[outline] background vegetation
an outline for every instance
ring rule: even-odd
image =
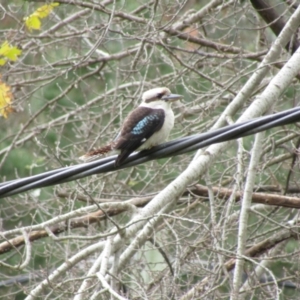
[[[108,174],[93,176],[77,181],[27,192],[0,200],[1,226],[0,295],[6,299],[203,299],[298,299],[300,276],[298,203],[299,183],[298,153],[299,143],[298,124],[268,130],[265,134],[246,138],[215,148],[152,162]],[[1,80],[11,87],[15,112],[0,120],[0,181],[28,176],[64,166],[78,163],[77,157],[91,149],[109,142],[118,132],[120,125],[128,113],[139,104],[143,91],[159,86],[168,86],[173,93],[183,94],[183,100],[173,105],[177,121],[169,139],[206,131],[235,122],[240,116],[247,118],[280,111],[297,106],[299,102],[299,75],[279,97],[274,97],[271,104],[263,97],[272,85],[272,80],[299,47],[297,29],[287,23],[293,14],[299,27],[298,2],[284,0],[268,1],[195,0],[105,1],[59,0],[49,15],[41,20],[41,29],[28,28],[24,19],[46,3],[39,1],[16,1],[2,0],[0,7],[1,16],[0,29],[1,38],[23,51],[16,61],[10,61],[1,67]],[[243,91],[253,74],[266,70],[262,80]],[[289,42],[281,45],[278,36],[284,26],[289,27]],[[281,49],[263,69],[260,64],[275,48]],[[257,104],[257,114],[247,114]],[[274,195],[279,199],[274,206]],[[289,199],[295,204],[286,204]]]

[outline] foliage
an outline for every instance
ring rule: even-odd
[[[0,66],[3,66],[8,60],[12,61],[16,61],[18,57],[22,52],[21,50],[14,46],[8,45],[10,44],[6,41],[4,42],[3,42],[0,48],[0,57],[3,57],[1,58],[0,59]]]
[[[53,9],[55,7],[59,5],[59,3],[52,3],[50,4],[44,5],[40,7],[33,13],[24,19],[26,26],[30,31],[35,30],[40,30],[41,28],[41,23],[40,19],[46,18],[51,12]]]
[[[5,118],[7,118],[10,113],[14,111],[11,105],[12,95],[10,87],[0,80],[0,115],[1,115]]]

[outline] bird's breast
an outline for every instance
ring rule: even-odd
[[[172,129],[174,125],[174,114],[172,110],[168,109],[169,110],[165,110],[165,118],[164,123],[161,129],[156,132],[141,145],[139,149],[148,149],[152,147],[162,143],[168,138],[169,134]]]

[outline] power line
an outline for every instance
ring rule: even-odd
[[[147,150],[132,154],[121,166],[115,168],[114,163],[117,155],[110,156],[96,161],[61,168],[24,178],[9,181],[0,184],[0,198],[16,194],[30,190],[71,181],[96,174],[109,172],[130,167],[149,161],[161,158],[170,157],[200,149],[213,144],[231,140],[250,135],[278,126],[290,124],[300,120],[300,108],[298,107],[285,111],[244,122],[231,125],[209,132],[194,135],[177,139],[160,145]]]

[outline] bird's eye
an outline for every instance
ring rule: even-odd
[[[157,96],[158,99],[160,99],[165,95],[162,93],[158,93]]]

